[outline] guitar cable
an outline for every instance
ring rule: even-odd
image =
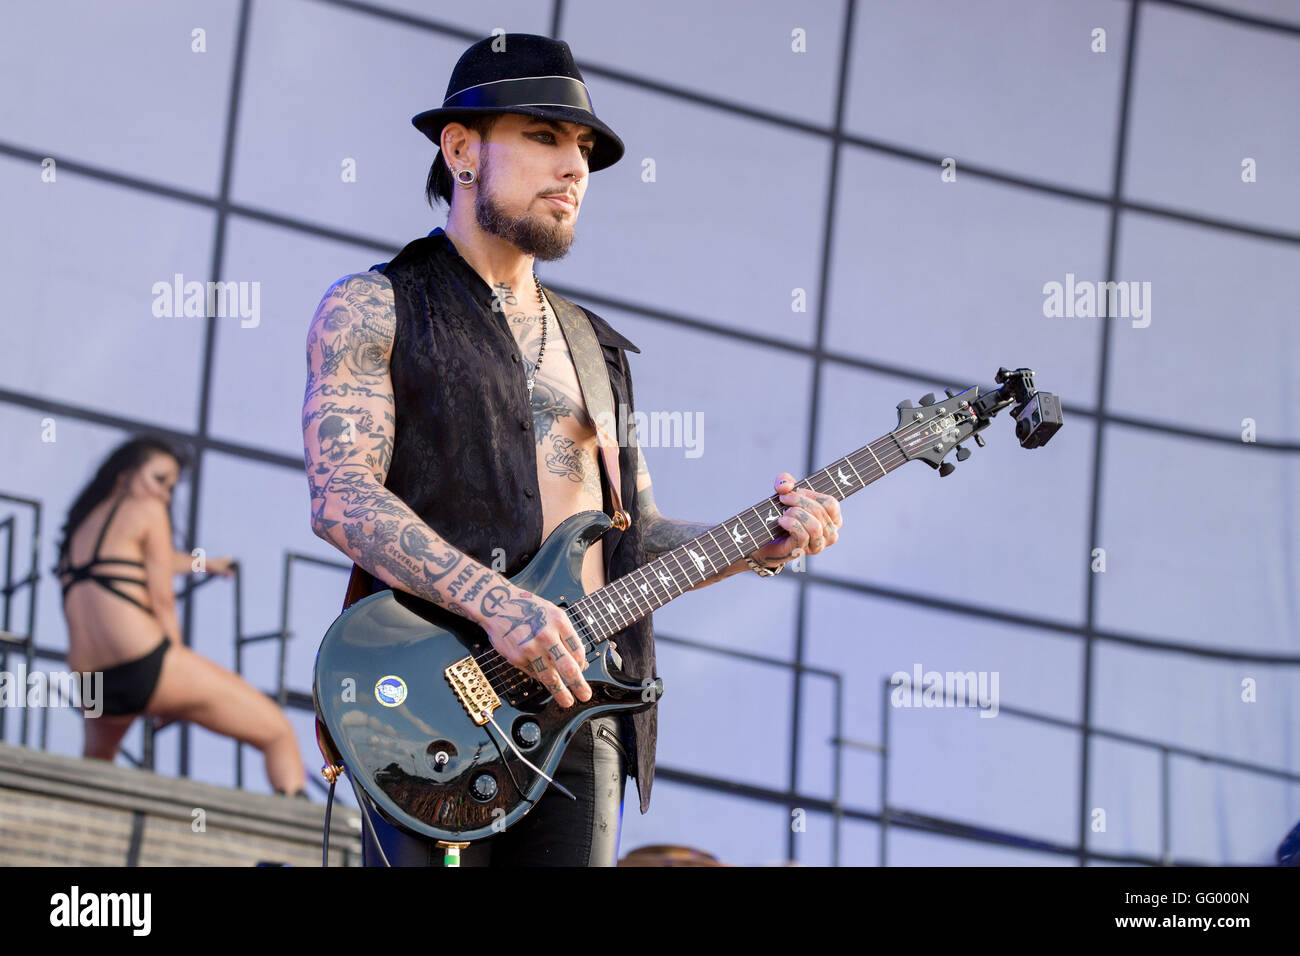
[[[330,784],[327,799],[322,846],[322,868],[328,868],[328,852],[331,816],[337,777]],[[369,813],[364,806],[359,806],[361,814],[363,827],[363,845],[368,830],[384,866],[388,868],[392,866],[386,855],[377,834],[370,825]]]
[[[330,829],[330,825],[336,780],[330,782],[327,798],[327,802],[324,822],[322,868],[328,868],[328,850]]]

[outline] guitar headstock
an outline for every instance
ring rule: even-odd
[[[1035,448],[1045,444],[1063,423],[1059,396],[1035,388],[1031,368],[1012,369],[1000,368],[996,377],[997,385],[992,387],[972,386],[960,391],[948,387],[942,400],[929,393],[921,398],[918,406],[905,399],[898,404],[899,425],[892,433],[907,460],[921,460],[938,469],[941,476],[949,475],[956,467],[944,458],[955,449],[957,461],[965,461],[972,452],[960,443],[973,436],[977,446],[984,447],[983,437],[979,434],[1004,407],[1015,405],[1011,413],[1016,422],[1015,430],[1022,447]]]

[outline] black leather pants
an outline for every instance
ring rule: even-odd
[[[585,721],[563,755],[553,777],[578,798],[575,802],[549,786],[534,808],[507,830],[476,842],[461,850],[461,866],[616,866],[628,765],[625,738],[620,735],[621,717],[607,716]],[[408,833],[388,823],[354,782],[353,788],[363,812],[363,861],[365,866],[443,866],[443,850],[432,841]]]

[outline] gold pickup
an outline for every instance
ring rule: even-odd
[[[466,657],[452,664],[444,672],[449,683],[474,723],[481,726],[489,721],[483,714],[485,710],[489,715],[502,704],[484,673],[472,657]]]

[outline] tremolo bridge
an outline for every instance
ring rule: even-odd
[[[482,726],[488,723],[490,714],[501,705],[501,701],[492,687],[486,676],[472,657],[466,657],[454,663],[445,670],[445,676],[458,698],[475,724]]]

